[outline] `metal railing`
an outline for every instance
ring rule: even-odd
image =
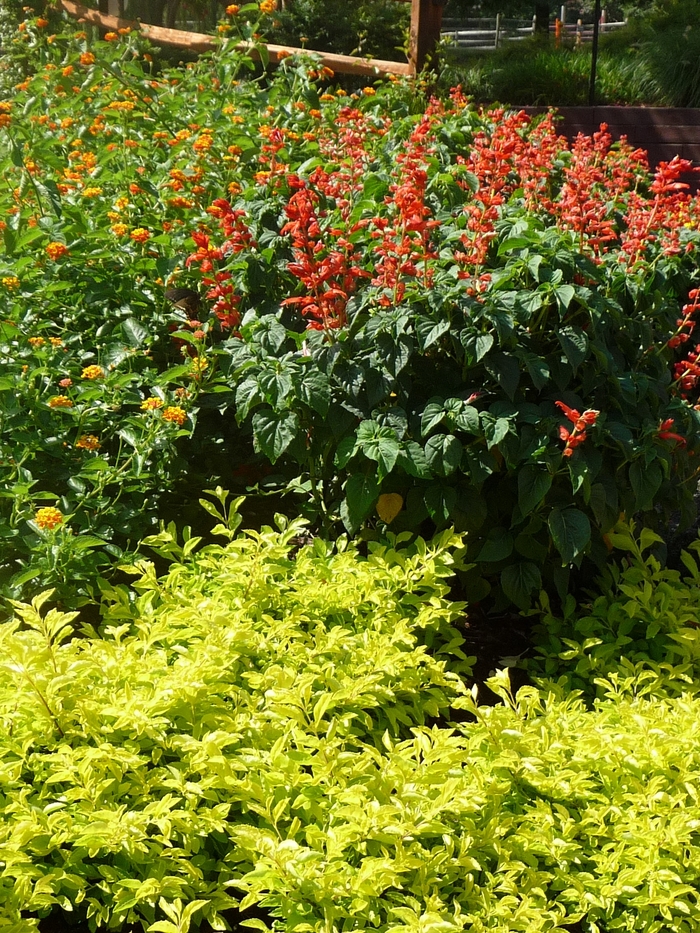
[[[529,20],[513,20],[498,15],[494,18],[488,18],[461,20],[443,20],[441,35],[443,40],[447,39],[452,46],[461,49],[486,50],[497,48],[507,43],[517,42],[532,36],[536,30],[536,17]],[[580,19],[575,23],[565,23],[558,19],[548,27],[557,41],[565,40],[569,43],[578,44],[590,42],[593,35],[594,23],[583,23]],[[616,22],[607,22],[601,17],[600,28],[601,33],[613,31],[626,25],[626,21]]]

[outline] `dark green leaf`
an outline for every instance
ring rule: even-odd
[[[424,501],[431,518],[439,525],[450,521],[454,509],[457,501],[457,492],[453,487],[440,485],[433,485],[428,488],[424,495]]]
[[[484,543],[476,558],[477,562],[487,562],[491,563],[500,561],[509,557],[513,549],[513,536],[507,529],[500,527],[495,527],[488,532]]]
[[[431,468],[440,475],[447,476],[454,472],[459,467],[463,448],[461,442],[453,435],[438,434],[430,438],[427,442],[425,448],[426,459]]]
[[[503,570],[500,577],[501,585],[506,596],[517,606],[522,609],[528,608],[531,602],[531,594],[539,592],[541,585],[541,574],[537,565],[529,561],[525,561],[509,565]]]
[[[357,431],[356,440],[356,447],[364,453],[368,458],[377,462],[380,467],[379,474],[381,479],[392,471],[397,459],[400,447],[396,433],[392,428],[380,426],[376,421],[366,421],[361,423]]]
[[[630,482],[635,495],[635,510],[646,511],[653,508],[655,495],[661,485],[663,477],[660,464],[655,460],[648,464],[636,459],[630,466],[629,471]]]
[[[370,513],[379,495],[380,487],[375,475],[355,474],[348,479],[345,485],[345,497],[341,504],[340,510],[343,523],[350,534],[355,534],[364,520]]]
[[[520,379],[520,367],[516,358],[502,352],[498,352],[490,355],[488,360],[485,365],[488,371],[498,382],[508,397],[513,401]]]
[[[482,413],[481,418],[482,425],[488,448],[496,446],[504,439],[509,432],[511,427],[511,422],[505,418],[494,419],[486,413]]]
[[[137,348],[141,347],[145,341],[148,335],[148,329],[133,317],[123,321],[122,326],[122,330],[127,341],[132,347]]]
[[[588,338],[584,331],[579,328],[570,326],[565,326],[558,329],[557,334],[560,343],[567,359],[575,370],[585,359],[587,355],[589,343]]]
[[[432,474],[430,468],[426,459],[424,449],[417,443],[411,440],[402,442],[397,460],[397,464],[404,469],[407,474],[419,478],[429,478]]]
[[[297,416],[291,411],[273,412],[269,411],[256,412],[252,422],[255,447],[274,463],[289,446],[299,431]]]
[[[518,474],[518,505],[523,517],[527,516],[530,512],[537,508],[545,497],[552,485],[552,475],[543,467],[528,463],[524,465]]]
[[[258,384],[257,378],[253,376],[249,376],[236,386],[236,392],[235,401],[237,418],[240,423],[247,417],[249,412],[252,407],[262,401],[262,396]]]
[[[555,508],[549,514],[548,521],[551,537],[561,556],[564,563],[572,563],[578,555],[582,553],[590,540],[591,534],[590,522],[587,516],[579,510],[572,508],[559,509]]]
[[[431,430],[442,422],[445,416],[444,400],[439,397],[433,397],[427,403],[421,415],[421,436],[424,438],[429,434]]]

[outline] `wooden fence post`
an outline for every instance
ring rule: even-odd
[[[415,73],[419,73],[425,65],[427,60],[434,52],[439,41],[442,21],[443,0],[412,0],[411,15],[409,61]]]

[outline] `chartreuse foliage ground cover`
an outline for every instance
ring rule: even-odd
[[[564,599],[572,572],[606,565],[609,533],[621,514],[661,528],[674,512],[692,521],[700,417],[697,411],[698,204],[678,182],[681,160],[648,172],[643,154],[612,143],[605,132],[568,144],[550,117],[535,125],[523,114],[476,110],[457,89],[445,100],[429,99],[421,86],[389,81],[348,94],[312,61],[288,58],[274,75],[263,74],[234,44],[264,27],[271,5],[230,7],[218,51],[180,68],[161,67],[136,32],[93,36],[63,21],[31,16],[7,45],[28,76],[0,102],[3,319],[0,386],[0,581],[6,596],[29,595],[71,579],[73,604],[94,596],[96,580],[176,507],[188,507],[206,487],[261,484],[263,493],[286,493],[285,511],[304,514],[324,535],[434,532],[452,526],[465,533],[470,569],[461,575],[467,597],[530,606],[542,587]],[[197,291],[201,300],[174,307],[165,296],[174,289]]]
[[[142,928],[163,933],[230,928],[328,933],[345,930],[412,931],[694,931],[698,920],[700,787],[697,623],[689,610],[697,606],[700,569],[687,554],[688,577],[662,578],[648,551],[649,531],[639,540],[619,525],[614,542],[628,553],[628,567],[610,580],[608,623],[656,662],[633,668],[612,652],[597,664],[599,698],[588,702],[564,680],[511,690],[505,670],[489,682],[503,702],[485,707],[465,682],[471,661],[460,652],[459,622],[464,606],[448,599],[448,581],[465,555],[461,540],[449,531],[429,543],[391,538],[362,555],[348,540],[297,545],[306,525],[279,517],[278,528],[235,533],[240,517],[222,493],[206,507],[220,515],[223,546],[166,528],[145,543],[172,563],[160,577],[145,558],[128,568],[133,585],[103,585],[102,623],[97,631],[50,606],[50,591],[16,607],[16,618],[0,629],[0,931],[23,933],[64,917],[82,930]],[[567,629],[563,677],[580,641],[580,657],[589,658],[596,631],[606,624],[601,601],[559,620],[550,612],[549,667]],[[238,924],[238,910],[253,907],[257,916]],[[579,666],[578,683],[593,689],[592,677]]]

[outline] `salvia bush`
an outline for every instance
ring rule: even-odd
[[[208,503],[229,543],[214,547],[165,527],[149,544],[173,564],[160,578],[147,560],[126,569],[138,577],[132,587],[104,585],[104,620],[100,631],[75,631],[75,614],[47,608],[50,592],[16,607],[16,618],[0,626],[2,677],[0,681],[0,931],[27,933],[44,917],[70,916],[94,930],[137,924],[156,933],[225,928],[232,909],[257,905],[258,918],[243,925],[265,931],[500,931],[563,930],[692,933],[697,916],[700,751],[696,738],[699,701],[693,695],[636,697],[610,683],[611,697],[592,707],[559,689],[522,688],[514,698],[504,671],[489,682],[503,703],[480,707],[454,669],[469,672],[454,625],[464,608],[445,599],[446,581],[461,558],[458,539],[446,532],[434,541],[372,546],[366,558],[344,542],[333,548],[319,539],[298,547],[305,525],[297,521],[236,536],[237,510],[218,492],[219,505]],[[470,720],[450,729],[441,724],[450,704]]]
[[[165,497],[193,499],[207,485],[266,478],[267,489],[295,491],[306,515],[328,534],[455,528],[469,535],[465,591],[473,600],[494,589],[519,606],[527,606],[543,585],[565,595],[569,567],[607,560],[605,537],[623,512],[652,525],[676,508],[689,518],[698,441],[696,337],[698,206],[678,181],[686,165],[678,159],[650,175],[642,153],[612,143],[605,132],[567,144],[550,117],[535,125],[523,114],[475,110],[457,89],[446,101],[430,100],[397,80],[352,94],[322,86],[329,75],[316,62],[289,57],[272,78],[245,79],[253,65],[232,41],[257,32],[260,8],[231,5],[220,48],[186,68],[158,72],[137,32],[96,37],[67,28],[48,36],[49,21],[30,15],[10,46],[33,72],[0,107],[0,160],[9,183],[0,192],[4,228],[0,272],[7,304],[1,327],[0,531],[4,544],[0,581],[11,594],[81,576],[89,582],[119,551],[152,529]],[[173,309],[164,296],[173,289],[198,289],[201,299]]]

